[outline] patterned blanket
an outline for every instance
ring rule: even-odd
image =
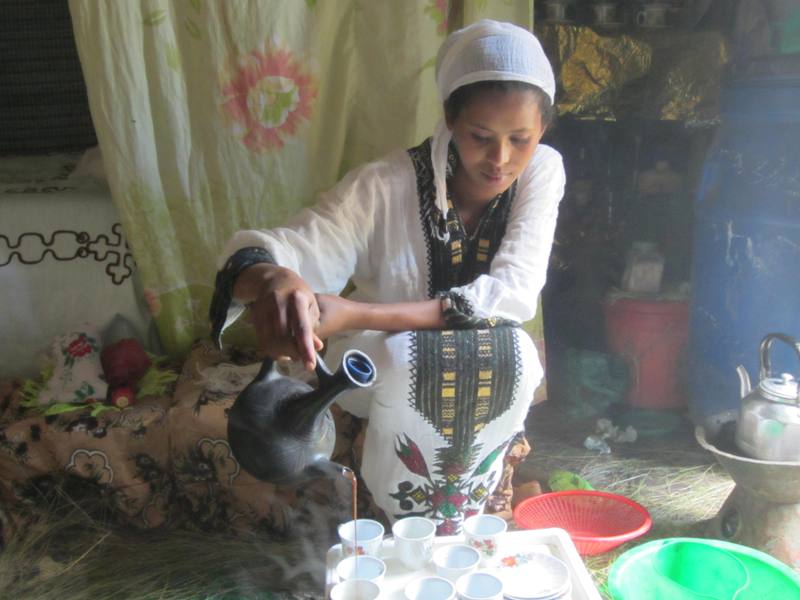
[[[93,417],[88,409],[44,417],[40,410],[22,407],[21,380],[0,380],[0,498],[5,536],[10,535],[29,509],[44,505],[58,492],[93,496],[99,512],[117,522],[140,528],[186,527],[203,530],[241,530],[261,532],[275,538],[306,532],[322,543],[335,543],[336,525],[351,518],[351,482],[322,479],[298,488],[284,488],[259,481],[240,468],[226,440],[227,412],[241,389],[253,378],[260,365],[247,356],[234,356],[215,350],[209,341],[199,341],[194,346],[171,393],[157,397],[138,398],[135,405],[120,411],[105,411]],[[358,471],[365,423],[333,405],[337,436],[333,460]],[[503,479],[487,505],[487,511],[510,515],[512,467],[524,458],[530,448],[522,438],[508,452]],[[387,520],[372,503],[368,490],[359,485],[359,514]]]

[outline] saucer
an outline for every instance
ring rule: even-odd
[[[497,566],[497,572],[503,583],[503,593],[505,597],[514,600],[545,600],[564,597],[571,587],[571,580],[568,567],[562,560],[550,554],[535,551],[531,552],[523,552],[504,557]]]

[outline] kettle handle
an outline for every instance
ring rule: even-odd
[[[785,334],[779,333],[768,333],[762,340],[760,347],[760,375],[759,380],[771,377],[771,369],[769,355],[770,348],[774,339],[778,339],[793,347],[800,359],[800,344],[793,338]]]

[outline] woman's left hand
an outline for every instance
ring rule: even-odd
[[[358,304],[339,296],[323,294],[317,294],[316,298],[319,309],[319,320],[314,332],[317,337],[323,340],[334,334],[353,328],[351,322],[353,313],[351,309]]]

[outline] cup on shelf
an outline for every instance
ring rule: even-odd
[[[453,600],[456,596],[456,592],[454,584],[444,578],[436,576],[425,576],[414,580],[408,583],[404,589],[404,595],[407,600]]]
[[[379,598],[381,591],[379,585],[372,581],[361,579],[351,579],[337,583],[331,588],[330,595],[330,600],[351,600],[357,598],[360,600],[374,600]]]
[[[548,22],[557,23],[567,21],[567,0],[546,0],[545,5],[545,20]]]
[[[635,19],[636,23],[639,27],[653,29],[666,27],[667,23],[667,12],[669,7],[667,3],[663,2],[653,2],[644,5],[636,14]]]
[[[462,575],[476,570],[481,560],[480,552],[471,546],[464,544],[455,544],[440,547],[433,552],[433,561],[437,575],[454,582]]]
[[[478,571],[460,576],[455,585],[459,600],[503,600],[503,583],[498,577],[491,573],[484,571]]]
[[[430,562],[433,551],[433,544],[436,531],[436,524],[432,520],[422,517],[405,517],[395,522],[392,527],[394,542],[395,554],[406,567],[412,570],[417,570],[423,568]]]
[[[378,556],[382,543],[384,532],[384,527],[380,522],[369,519],[358,519],[355,521],[351,520],[338,526],[338,533],[342,547],[342,554],[345,556],[350,556],[354,554],[354,543],[358,546],[355,554],[371,556]]]
[[[598,1],[593,6],[595,24],[603,26],[604,25],[614,25],[618,24],[617,13],[617,2],[604,2]]]
[[[375,556],[359,555],[345,557],[337,564],[336,573],[341,581],[353,579],[363,579],[375,582],[380,585],[384,578],[386,571],[386,565],[383,560]]]
[[[481,554],[485,563],[497,555],[501,540],[507,529],[507,524],[505,520],[495,515],[484,514],[480,514],[469,517],[465,520],[462,526],[462,530],[467,544],[478,550]]]

